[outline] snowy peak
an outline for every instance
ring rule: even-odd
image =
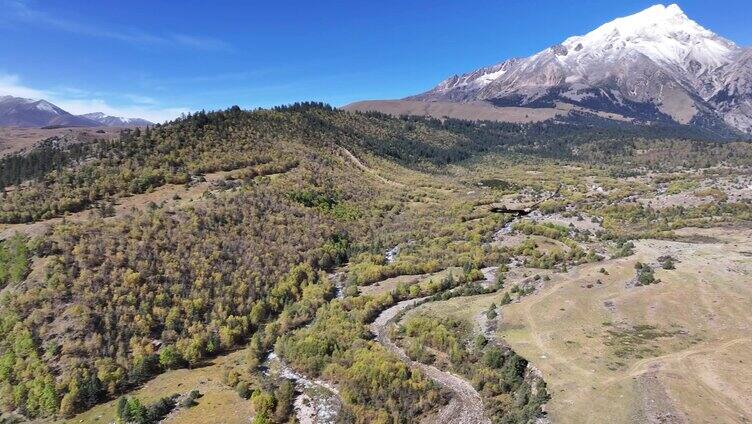
[[[740,93],[748,85],[749,73],[744,71],[742,48],[707,29],[688,17],[679,6],[658,4],[632,15],[614,19],[583,35],[569,37],[562,42],[526,58],[512,59],[444,80],[433,89],[405,100],[469,103],[481,101],[500,107],[558,108],[562,104],[619,115],[642,122],[664,121],[690,125],[701,125],[721,131],[732,131],[729,127],[752,133],[752,116],[749,124],[743,123],[751,102],[740,102],[729,93],[751,99],[751,95]]]
[[[6,95],[0,97],[0,126],[30,127],[61,126],[95,127],[100,126],[128,127],[154,125],[151,122],[136,118],[123,118],[106,115],[100,112],[78,116],[72,114],[45,100],[37,100]]]
[[[86,118],[97,120],[102,119],[107,117],[108,116],[101,112],[93,112],[95,113],[90,113],[82,115],[80,116],[88,117]]]
[[[31,101],[36,109],[56,115],[62,115],[68,113],[63,110],[52,104],[44,100],[35,101],[31,100]],[[30,100],[29,98],[24,100]]]
[[[96,122],[80,117],[71,114],[49,102],[42,100],[38,100],[8,96],[4,96],[0,98],[0,126],[33,127],[54,126],[93,126],[98,124]]]
[[[638,52],[657,62],[670,65],[684,67],[689,61],[695,61],[705,69],[718,67],[728,62],[730,57],[738,48],[734,43],[722,38],[688,18],[675,3],[669,6],[657,5],[630,16],[619,18],[605,24],[583,36],[570,37],[562,44],[571,54],[569,61],[573,58],[604,57],[617,58],[626,51]]]
[[[693,31],[704,30],[697,24],[688,18],[686,14],[675,3],[668,6],[659,4],[650,7],[642,11],[626,17],[617,18],[605,24],[604,24],[587,35],[606,34],[616,31],[625,36],[644,34],[647,29],[654,30],[661,26],[667,26],[673,29],[680,28],[685,28]]]
[[[127,118],[107,115],[101,112],[95,112],[81,115],[83,117],[95,121],[105,126],[116,127],[123,127],[144,126],[153,125],[153,122],[138,118]]]

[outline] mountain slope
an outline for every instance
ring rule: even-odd
[[[0,97],[0,126],[33,127],[54,126],[99,126],[100,124],[95,121],[82,117],[74,115],[44,100],[35,100],[9,96]]]
[[[741,51],[735,61],[729,66],[725,70],[722,81],[722,88],[715,93],[709,100],[712,105],[721,113],[729,124],[737,128],[745,128],[749,130],[752,126],[752,49],[748,48]]]
[[[468,103],[482,101],[500,107],[553,108],[565,104],[600,112],[616,114],[642,122],[663,122],[694,125],[719,132],[732,131],[752,132],[750,54],[744,49],[704,28],[686,16],[677,5],[656,5],[634,15],[613,20],[582,36],[575,36],[527,58],[517,58],[447,79],[429,91],[404,99],[411,101]]]
[[[153,125],[154,123],[144,119],[138,118],[127,118],[108,115],[99,112],[85,114],[80,116],[97,122],[104,126],[115,127],[125,127],[142,126]]]
[[[45,100],[38,100],[9,96],[0,96],[0,126],[25,127],[65,126],[94,127],[104,126],[111,127],[131,127],[153,125],[150,121],[138,118],[127,118],[112,116],[99,112],[77,115],[72,114]]]

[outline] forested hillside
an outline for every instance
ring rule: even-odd
[[[54,169],[16,167],[19,174],[35,178],[6,192],[3,204],[5,222],[33,221],[93,207],[102,202],[148,191],[164,184],[190,184],[203,174],[224,169],[236,173],[188,207],[175,209],[152,204],[131,212],[126,219],[98,217],[80,223],[64,222],[41,238],[6,240],[8,263],[4,283],[13,285],[2,296],[2,397],[5,407],[31,417],[73,414],[128,390],[164,370],[200,364],[203,359],[240,346],[271,321],[278,321],[264,333],[269,345],[279,335],[311,318],[317,306],[334,295],[333,286],[320,272],[333,269],[358,252],[371,250],[408,229],[405,222],[394,223],[394,217],[404,213],[405,194],[354,170],[337,146],[356,148],[364,141],[387,140],[396,147],[404,139],[438,151],[454,144],[457,135],[397,121],[382,126],[372,118],[339,112],[320,105],[303,105],[269,111],[244,112],[237,109],[193,116],[164,126],[124,134],[118,142],[104,142],[46,158],[58,162]],[[439,251],[430,256],[401,261],[395,270],[361,257],[361,272],[396,273],[437,269],[457,257]],[[23,262],[33,261],[38,271],[21,286],[17,262],[19,242],[24,246]],[[392,236],[376,235],[383,226],[399,227]],[[35,163],[18,157],[5,163]],[[438,210],[434,225],[446,225]],[[427,133],[437,136],[431,143],[422,140]]]
[[[0,161],[0,222],[21,233],[0,243],[0,401],[2,409],[30,418],[69,417],[137,388],[154,376],[171,369],[200,367],[207,359],[247,346],[249,366],[233,375],[229,384],[253,399],[259,418],[281,422],[290,414],[275,390],[258,382],[260,366],[273,346],[297,370],[332,380],[342,389],[343,419],[359,422],[407,422],[430,413],[447,401],[444,391],[374,341],[366,326],[379,312],[401,300],[439,294],[483,277],[481,268],[506,265],[512,256],[527,257],[528,265],[548,269],[599,260],[595,252],[583,249],[566,229],[520,224],[514,230],[552,238],[565,247],[564,251],[542,252],[534,243],[507,249],[490,246],[494,235],[509,218],[488,212],[488,206],[501,196],[532,190],[551,194],[564,179],[559,175],[533,181],[524,173],[498,184],[475,171],[487,156],[504,157],[509,167],[532,162],[575,164],[607,174],[621,172],[630,167],[664,168],[750,161],[752,150],[747,143],[717,143],[667,129],[593,128],[587,125],[477,123],[342,112],[326,105],[307,103],[266,110],[203,112],[148,129],[123,132],[118,140],[70,146],[46,144],[26,155],[9,156]],[[621,216],[625,207],[591,201],[583,206],[608,218],[604,240],[626,237],[620,219],[636,228],[647,220],[686,219],[747,216],[748,205],[720,206],[716,209],[677,210]],[[454,267],[461,269],[462,276],[368,295],[359,291],[391,277],[434,273]],[[583,199],[577,182],[566,180],[569,186],[541,207],[546,212],[562,212],[574,199]],[[492,406],[511,416],[537,417],[544,392],[521,411],[504,400]],[[519,388],[522,369],[515,369],[512,384],[487,390],[505,400]],[[116,204],[127,200],[132,209],[113,213]],[[400,246],[397,258],[385,258],[384,251]],[[174,188],[170,197],[156,196],[166,186]],[[345,276],[337,288],[332,278],[334,271]],[[458,363],[454,366],[476,379],[485,381]],[[506,372],[499,362],[488,374]],[[44,232],[25,231],[43,224]]]
[[[465,121],[410,117],[398,119],[375,113],[355,114],[338,111],[321,104],[301,104],[267,111],[244,112],[237,108],[211,113],[198,113],[185,119],[147,129],[126,132],[116,141],[58,148],[46,145],[30,154],[6,157],[0,163],[0,189],[31,179],[23,190],[3,190],[0,222],[11,223],[35,221],[85,209],[96,203],[123,196],[140,193],[168,183],[184,184],[193,176],[211,172],[257,166],[256,173],[272,173],[289,169],[300,160],[298,149],[339,145],[352,148],[362,148],[405,165],[427,169],[461,161],[486,152],[500,152],[597,163],[620,163],[627,159],[636,165],[694,166],[717,162],[745,163],[752,155],[749,143],[720,143],[704,140],[705,135],[680,127],[647,127],[625,124],[607,126],[557,123],[515,124],[487,122],[477,124]]]

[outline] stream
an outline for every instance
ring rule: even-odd
[[[392,341],[389,335],[389,329],[401,312],[413,307],[428,297],[404,300],[383,311],[374,321],[370,327],[378,342],[410,366],[420,369],[426,376],[444,388],[452,392],[452,396],[448,404],[442,407],[434,422],[442,424],[490,424],[490,419],[485,416],[483,404],[481,396],[467,380],[450,372],[440,370],[434,366],[411,360],[402,348]],[[493,241],[499,241],[502,237],[511,233],[514,225],[522,217],[515,217],[494,234]],[[489,286],[495,283],[498,270],[498,267],[487,267],[482,270],[485,280],[485,284]],[[491,334],[493,330],[486,320],[480,320],[478,324],[483,335],[488,339],[492,339]],[[534,211],[533,218],[540,217],[540,212]],[[387,254],[388,258],[394,252],[390,251]],[[520,264],[512,263],[513,267]],[[486,318],[484,313],[482,318]]]
[[[443,424],[490,424],[490,420],[484,415],[483,403],[480,395],[467,380],[455,374],[441,370],[433,366],[411,360],[402,348],[392,341],[389,335],[389,327],[400,313],[427,299],[427,296],[402,301],[381,312],[369,327],[377,341],[411,367],[420,369],[422,373],[452,394],[450,401],[443,406],[433,421]],[[336,423],[338,414],[343,406],[338,389],[332,384],[322,380],[310,378],[294,370],[272,351],[268,356],[264,363],[268,373],[294,381],[296,392],[294,408],[297,419],[301,424],[323,424]],[[341,299],[344,295],[344,286],[345,272],[339,271],[328,275],[336,287],[336,298]],[[489,285],[494,283],[497,267],[483,268],[484,277]],[[497,241],[501,236],[511,233],[515,218],[493,235]],[[394,261],[399,252],[400,248],[396,246],[386,252],[385,259],[390,263]],[[481,323],[481,328],[485,331],[485,325]]]
[[[298,424],[332,424],[336,423],[342,404],[339,391],[333,384],[320,379],[312,379],[303,374],[296,371],[272,350],[264,361],[262,367],[266,370],[265,374],[288,379],[293,381],[296,393],[293,405]],[[345,278],[346,272],[340,270],[327,275],[335,287],[335,298],[340,299],[344,296]]]
[[[294,381],[296,394],[293,406],[297,420],[301,424],[333,424],[337,422],[337,417],[341,409],[342,404],[338,389],[330,383],[319,379],[311,379],[288,366],[275,352],[271,352],[264,362],[268,374],[271,374]]]
[[[335,299],[341,299],[344,297],[345,285],[346,271],[339,270],[333,273],[327,274],[327,276],[334,285],[335,289]]]
[[[457,375],[420,362],[411,360],[402,348],[392,341],[389,335],[389,329],[401,312],[413,307],[428,298],[422,297],[400,302],[381,312],[371,325],[370,328],[377,341],[411,367],[418,368],[429,378],[439,385],[452,393],[449,403],[442,407],[434,421],[443,424],[490,424],[490,420],[485,416],[483,403],[480,395],[468,381]],[[482,270],[486,285],[492,285],[495,281],[498,267],[487,267]],[[494,240],[498,241],[503,236],[511,233],[513,224],[520,218],[515,218],[494,234]],[[387,252],[387,260],[393,259],[400,250],[396,247]],[[482,329],[485,330],[485,325],[481,324]]]
[[[484,416],[484,410],[481,397],[468,381],[452,373],[443,371],[433,366],[411,360],[403,350],[391,340],[388,334],[389,326],[400,313],[408,308],[413,307],[427,297],[404,300],[383,311],[371,325],[371,331],[375,334],[376,338],[385,348],[393,353],[410,366],[420,369],[426,376],[444,388],[452,392],[452,396],[448,404],[441,408],[435,422],[445,424],[455,423],[460,424],[473,424],[477,423],[490,424],[490,420]]]

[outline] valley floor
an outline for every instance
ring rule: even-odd
[[[496,335],[542,372],[552,397],[546,408],[553,423],[601,423],[606,416],[613,423],[649,423],[744,422],[752,416],[752,372],[747,365],[752,361],[752,320],[748,312],[752,307],[752,230],[745,228],[687,228],[676,232],[681,236],[703,240],[699,242],[680,242],[648,239],[637,242],[634,256],[578,266],[565,273],[553,273],[539,291],[501,308]],[[499,302],[501,293],[453,300],[426,305],[423,309],[438,316],[456,316],[471,320],[483,313],[492,302]],[[627,283],[635,276],[635,262],[655,263],[658,257],[668,254],[679,259],[675,270],[657,270],[656,275],[661,283],[639,287]]]

